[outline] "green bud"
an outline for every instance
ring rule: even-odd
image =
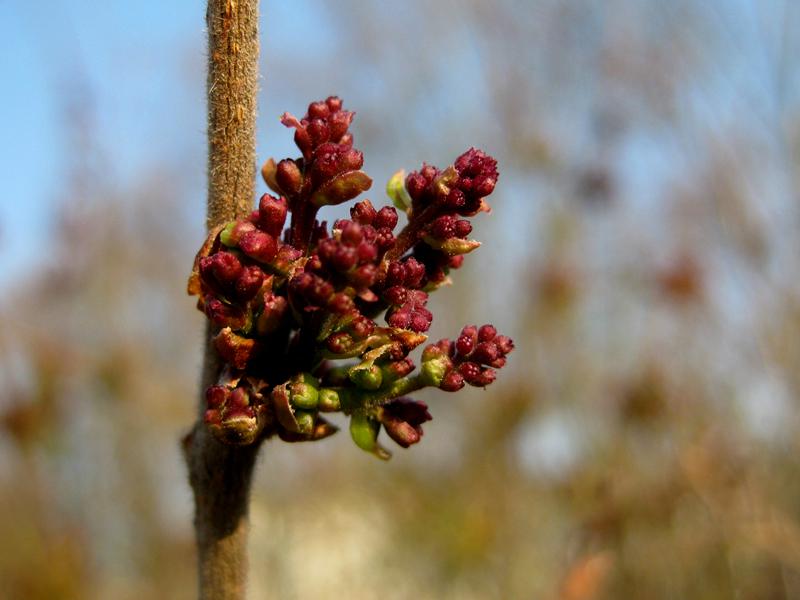
[[[450,366],[450,362],[447,357],[442,356],[426,361],[422,361],[420,376],[423,383],[427,386],[439,387]]]
[[[356,445],[363,450],[367,451],[384,460],[388,460],[392,455],[377,443],[377,439],[380,428],[380,423],[376,420],[369,417],[362,413],[357,413],[351,416],[350,425],[350,430],[351,436]]]
[[[481,246],[481,243],[475,240],[470,240],[453,237],[445,240],[439,240],[428,235],[424,235],[423,239],[427,244],[436,249],[446,253],[450,256],[462,255],[471,252]]]
[[[341,402],[339,397],[339,393],[335,390],[330,388],[323,388],[319,390],[319,395],[318,404],[319,410],[326,412],[333,412],[341,410]]]
[[[290,385],[290,393],[291,391],[290,401],[296,408],[312,410],[317,408],[319,395],[318,388],[319,384],[318,380],[308,373],[301,373]]]
[[[405,187],[405,170],[400,170],[393,175],[388,182],[386,188],[387,194],[396,208],[407,213],[411,209],[412,201]]]
[[[297,410],[295,413],[295,419],[297,423],[299,433],[306,435],[313,433],[316,413],[302,410]]]
[[[372,183],[371,178],[362,171],[349,171],[336,176],[322,184],[311,196],[310,201],[312,205],[319,207],[330,205],[337,205],[352,199],[370,188]]]
[[[237,245],[233,238],[233,233],[237,223],[236,221],[232,221],[225,226],[220,233],[220,240],[223,245],[230,247],[234,247]]]
[[[374,391],[381,387],[383,378],[380,367],[374,365],[367,367],[363,367],[357,366],[350,371],[349,377],[352,382],[359,387],[365,390]]]

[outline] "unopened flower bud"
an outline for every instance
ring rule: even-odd
[[[439,387],[444,377],[452,368],[452,364],[449,358],[444,355],[422,362],[420,374],[422,381],[426,386]]]
[[[243,328],[247,322],[247,318],[244,312],[239,308],[226,304],[215,298],[211,298],[206,301],[204,306],[204,310],[207,316],[213,323],[219,327],[230,327],[235,330]]]
[[[460,390],[464,387],[465,383],[463,378],[457,371],[453,370],[453,371],[448,372],[442,380],[439,387],[444,391],[452,392]]]
[[[376,217],[377,212],[369,200],[365,200],[357,203],[350,209],[351,218],[358,223],[365,225],[371,225]]]
[[[316,119],[325,119],[330,115],[331,109],[325,101],[317,101],[309,104],[307,112],[309,118]]]
[[[264,297],[264,307],[256,322],[256,326],[257,330],[260,335],[266,335],[277,330],[282,324],[288,308],[288,304],[286,298],[282,296],[277,296],[271,293],[267,293]]]
[[[398,222],[398,216],[395,207],[385,206],[379,210],[373,223],[373,226],[377,229],[385,227],[391,231],[395,228]]]
[[[498,348],[503,355],[510,353],[514,348],[514,344],[512,340],[508,337],[504,335],[498,335],[494,340]]]
[[[480,327],[478,331],[478,340],[481,342],[485,342],[493,340],[497,334],[495,327],[490,324],[487,324]]]
[[[410,358],[406,357],[399,360],[389,362],[385,364],[381,365],[381,369],[383,377],[384,384],[393,382],[411,373],[416,368],[413,362]]]
[[[478,341],[478,330],[476,326],[470,325],[463,328],[456,342],[456,350],[460,355],[465,356],[469,355],[471,353]]]
[[[290,403],[297,408],[308,410],[312,410],[316,408],[318,403],[319,389],[319,381],[309,373],[303,373],[295,377],[296,378],[289,385]]]
[[[389,453],[378,445],[377,440],[378,434],[380,430],[380,423],[376,420],[369,417],[362,413],[356,413],[351,416],[349,428],[351,436],[356,445],[363,450],[372,453],[385,460],[390,457]]]
[[[220,240],[223,245],[230,247],[236,247],[238,244],[242,235],[248,232],[255,231],[256,228],[254,224],[248,221],[234,221],[227,224],[220,233]]]
[[[249,301],[257,294],[264,282],[264,273],[259,267],[253,265],[245,267],[235,284],[237,299],[243,302]]]
[[[277,198],[268,194],[264,194],[260,199],[258,213],[258,223],[262,230],[277,238],[283,229],[286,220],[288,209],[288,204],[285,198]]]
[[[325,412],[335,412],[341,410],[341,403],[339,394],[336,390],[329,388],[323,388],[319,390],[318,405],[319,410]]]
[[[199,266],[201,278],[208,283],[216,282],[224,288],[230,288],[242,273],[243,268],[238,258],[230,252],[221,251],[210,256],[201,258],[199,262]]]
[[[230,327],[225,327],[214,337],[214,344],[215,348],[221,357],[234,368],[240,370],[245,369],[249,361],[254,354],[256,345],[255,340],[238,335],[233,332]]]
[[[309,435],[314,431],[315,413],[313,412],[302,410],[296,410],[294,414],[298,432],[304,435]]]
[[[366,368],[355,367],[350,372],[349,378],[359,388],[371,391],[379,389],[382,384],[382,373],[380,368],[374,364]]]
[[[242,235],[239,240],[239,248],[247,255],[256,260],[264,263],[268,263],[274,258],[277,253],[278,248],[276,239],[267,233],[257,230],[247,232]]]
[[[377,275],[377,270],[374,264],[367,263],[358,267],[348,275],[350,280],[356,288],[367,288],[372,286],[375,282]]]
[[[383,406],[380,412],[380,420],[389,436],[402,447],[406,448],[420,440],[423,433],[422,424],[432,419],[424,402],[418,402],[405,397],[395,399]]]
[[[348,246],[356,246],[362,242],[363,238],[362,226],[355,222],[344,220],[341,223],[341,239],[342,243]]]
[[[206,391],[205,396],[208,409],[220,409],[227,400],[229,393],[228,389],[223,386],[210,386]]]

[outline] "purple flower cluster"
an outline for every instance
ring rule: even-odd
[[[245,445],[272,434],[288,441],[318,440],[337,431],[322,414],[340,411],[350,417],[350,433],[357,446],[384,458],[390,454],[376,442],[381,428],[403,448],[420,441],[423,423],[431,419],[426,405],[405,396],[426,386],[455,392],[466,384],[483,387],[493,382],[514,344],[490,325],[465,327],[456,341],[441,340],[425,349],[418,373],[409,353],[426,341],[433,316],[427,306],[429,293],[448,281],[448,272],[462,265],[465,254],[481,245],[467,238],[473,228],[468,218],[488,208],[485,199],[494,189],[498,177],[496,161],[479,150],[469,149],[444,171],[428,165],[406,176],[398,172],[386,186],[393,205],[377,209],[366,199],[350,208],[350,218],[337,220],[331,227],[316,218],[321,207],[350,201],[371,187],[372,180],[361,170],[364,155],[354,148],[350,127],[355,113],[344,110],[340,99],[333,97],[311,104],[302,120],[285,113],[281,122],[295,130],[295,140],[302,157],[266,162],[261,173],[275,195],[263,194],[256,209],[247,217],[213,229],[196,258],[188,289],[212,324],[214,345],[223,365],[218,383],[207,390],[206,424],[221,441]],[[399,211],[403,212],[408,222],[398,231]]]

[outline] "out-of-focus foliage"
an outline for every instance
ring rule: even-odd
[[[800,248],[797,167],[800,81],[792,69],[800,49],[798,12],[790,2],[752,3],[732,18],[717,2],[474,1],[404,4],[390,12],[380,3],[312,3],[327,28],[319,55],[336,54],[335,67],[318,57],[299,68],[291,48],[265,47],[265,116],[328,92],[359,100],[359,135],[368,156],[384,156],[371,173],[445,157],[470,144],[487,147],[504,169],[492,218],[477,235],[492,241],[458,274],[459,286],[439,293],[433,337],[485,313],[518,343],[504,380],[455,404],[442,394],[425,396],[434,418],[417,450],[383,465],[354,450],[345,435],[311,447],[266,443],[253,497],[251,550],[252,598],[535,598],[573,600],[632,598],[800,598],[800,424],[795,409],[800,392]],[[0,311],[0,582],[10,598],[192,598],[195,590],[190,498],[177,441],[195,414],[202,324],[183,288],[193,249],[203,237],[196,183],[172,168],[157,166],[123,189],[104,174],[102,153],[87,143],[72,159],[54,208],[46,265],[5,291]],[[73,110],[66,121],[76,140],[92,137]],[[387,114],[417,114],[413,128],[390,127]],[[495,293],[478,300],[463,291],[473,286]]]

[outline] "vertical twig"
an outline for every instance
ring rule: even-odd
[[[208,141],[209,147],[207,224],[209,228],[249,213],[253,204],[256,171],[255,146],[255,129],[258,73],[258,0],[208,0],[206,20],[208,31]],[[203,425],[204,399],[201,392],[217,380],[220,367],[207,330],[204,363],[197,424],[183,443],[195,501],[195,528],[197,537],[199,598],[213,600],[245,598],[247,570],[247,519],[250,483],[258,449],[257,444],[246,447],[226,446],[216,441]]]

